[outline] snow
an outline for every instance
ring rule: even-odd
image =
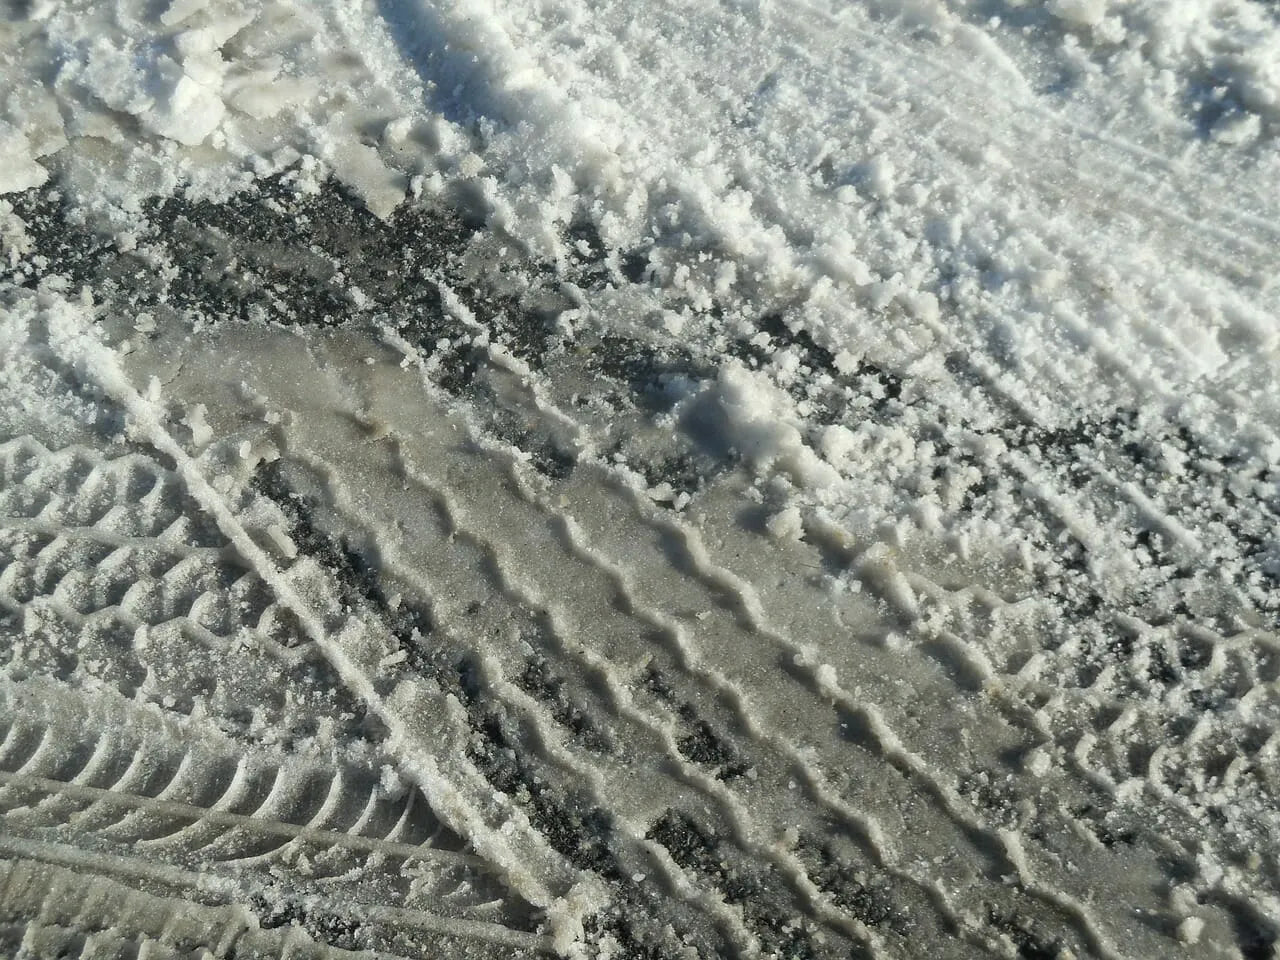
[[[1069,24],[1085,27],[1095,27],[1101,24],[1108,11],[1106,0],[1053,0],[1048,5],[1049,11],[1055,16]]]
[[[683,417],[693,431],[702,435],[709,446],[722,446],[743,456],[753,469],[763,476],[778,469],[800,484],[819,487],[833,483],[837,474],[804,443],[790,398],[773,384],[766,375],[735,365],[725,365],[716,381],[689,399]]]
[[[22,130],[7,122],[0,121],[0,187],[0,194],[18,192],[42,185],[48,178],[48,173],[36,160],[32,153],[31,143]]]
[[[314,443],[314,472],[358,491],[412,483],[405,451],[437,429],[476,434],[447,456],[430,501],[518,621],[543,591],[552,626],[597,603],[551,556],[563,547],[672,650],[675,663],[743,712],[745,730],[787,698],[762,678],[790,670],[829,707],[858,713],[857,683],[888,703],[861,712],[876,758],[934,779],[929,799],[1007,859],[1013,884],[1056,904],[1095,954],[1126,955],[1107,936],[1208,942],[1227,922],[1179,902],[1146,932],[1093,925],[1083,892],[1035,885],[1071,857],[1035,847],[1021,821],[1043,815],[1029,799],[974,827],[952,784],[970,777],[945,740],[975,702],[1000,707],[972,748],[1024,727],[1036,745],[1006,750],[1008,777],[1029,794],[1084,782],[1127,818],[1151,805],[1204,831],[1190,869],[1201,895],[1275,905],[1277,892],[1240,858],[1255,843],[1274,866],[1275,787],[1251,772],[1273,759],[1280,391],[1280,19],[1256,0],[1080,0],[876,3],[650,0],[208,0],[20,4],[0,22],[0,443],[36,435],[49,450],[153,446],[292,614],[408,755],[378,769],[384,794],[437,790],[453,824],[556,920],[556,948],[575,950],[599,890],[538,873],[562,862],[503,796],[438,766],[413,703],[448,704],[457,737],[473,733],[456,693],[400,679],[416,660],[353,613],[313,601],[326,574],[283,516],[255,514],[245,476]],[[615,562],[589,544],[614,538],[620,490],[663,519],[660,559]],[[231,320],[249,330],[289,326],[296,341],[270,377],[255,370],[256,353],[216,339]],[[301,224],[317,242],[292,241],[281,224],[336,184],[374,219]],[[639,823],[654,812],[535,723],[536,739]],[[899,682],[860,668],[863,655],[911,680],[953,671],[954,700],[914,711]],[[198,218],[235,200],[273,212],[267,240]],[[688,893],[745,954],[753,951],[749,912]],[[359,499],[349,513],[382,517],[370,538],[413,547],[385,503]],[[634,721],[624,667],[579,653]],[[515,532],[480,514],[488,500],[547,516]],[[681,763],[689,741],[664,719],[645,733]],[[168,601],[139,587],[123,605],[149,625]],[[303,380],[322,355],[341,421]],[[681,571],[693,616],[666,606],[666,565]],[[71,571],[55,589],[74,612],[95,594]],[[726,809],[740,802],[723,770],[704,789]],[[94,235],[129,269],[93,273]],[[435,297],[408,318],[389,289]],[[214,620],[223,603],[211,587],[189,609]],[[654,857],[671,889],[684,889],[683,866]],[[206,384],[245,373],[235,400]],[[170,711],[184,691],[172,685],[153,702]],[[764,614],[802,625],[795,643]],[[846,758],[826,743],[811,769]],[[780,861],[779,876],[805,876],[800,859]],[[492,655],[493,688],[515,684]],[[619,641],[618,664],[644,659]],[[367,434],[340,446],[351,422]]]

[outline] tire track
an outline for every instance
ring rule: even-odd
[[[743,805],[720,784],[684,759],[670,724],[642,712],[617,677],[617,670],[609,660],[587,652],[587,645],[576,639],[582,630],[572,631],[560,613],[531,587],[513,580],[510,565],[501,559],[502,551],[492,542],[474,532],[458,505],[441,489],[404,461],[394,434],[384,439],[396,445],[402,472],[441,507],[453,537],[468,540],[489,559],[503,594],[515,605],[536,611],[536,616],[551,627],[552,641],[561,657],[580,663],[584,671],[606,684],[605,702],[615,705],[617,719],[628,721],[658,743],[667,763],[677,770],[681,784],[696,791],[720,809],[734,833],[734,840],[746,853],[782,868],[794,891],[818,922],[873,947],[877,941],[858,920],[852,922],[834,912],[794,859],[779,855],[774,846],[763,844]],[[611,794],[614,802],[603,802],[606,809],[619,810],[626,803],[615,773],[612,787],[605,787],[601,759],[571,748],[551,732],[551,721],[542,705],[504,677],[493,654],[481,656],[479,663],[483,683],[496,698],[533,718],[537,741],[543,744],[547,755],[570,774],[593,784],[597,802]],[[399,583],[415,585],[437,616],[438,627],[447,629],[451,618],[444,616],[428,581],[424,580],[423,564],[404,561],[383,541],[379,548],[381,570]],[[645,831],[638,823],[614,819],[632,839],[643,837]],[[331,477],[327,485],[336,503],[346,499],[338,493],[339,483]],[[365,512],[351,507],[341,521],[347,526]],[[724,922],[726,915],[722,901],[708,907]],[[664,859],[651,840],[645,845],[656,862]],[[631,751],[639,745],[634,739],[628,741]],[[744,945],[754,952],[759,947],[748,942]],[[741,946],[744,933],[735,934]],[[301,456],[295,449],[288,455]]]
[[[216,896],[228,892],[198,873],[99,853],[90,853],[61,844],[33,842],[16,838],[0,837],[0,856],[14,857],[88,873],[148,882],[161,886]],[[333,904],[313,900],[310,906],[316,912],[329,917],[343,918],[344,912],[359,922],[392,926],[467,940],[493,940],[509,948],[546,952],[551,943],[547,938],[516,932],[487,923],[438,916],[419,910],[394,907],[350,907],[345,911]],[[199,914],[199,907],[187,902],[171,903],[170,910],[180,909],[182,918]],[[310,938],[298,927],[290,927],[290,934],[311,947]],[[339,950],[332,953],[341,956],[349,951]],[[333,950],[323,945],[313,945],[323,950]],[[49,898],[41,905],[48,910]]]
[[[141,726],[135,742],[113,740],[110,750],[133,755],[122,776],[92,782],[90,763],[78,769],[74,758],[87,752],[88,744],[66,730],[87,731],[82,698],[57,685],[25,683],[1,691],[11,725],[0,751],[0,819],[8,836],[58,845],[69,839],[98,852],[120,850],[113,862],[139,876],[197,863],[205,880],[252,902],[267,875],[243,869],[257,862],[312,864],[298,880],[317,876],[330,897],[342,888],[348,902],[363,909],[372,923],[393,930],[399,917],[411,928],[524,947],[546,942],[535,934],[477,919],[470,904],[485,887],[475,882],[494,868],[482,858],[437,845],[441,827],[423,831],[420,804],[414,829],[405,833],[418,794],[396,803],[378,795],[375,773],[363,775],[366,803],[344,786],[342,767],[326,769],[296,757],[288,767],[269,756],[223,745],[236,760],[234,777],[218,778],[227,767],[204,735],[198,738],[199,764],[192,763],[191,737],[183,725],[162,721],[126,702],[107,703],[105,715],[120,714],[95,743],[89,759],[101,756],[104,741]],[[433,909],[368,913],[369,904],[387,904],[408,897],[386,881],[415,863],[418,875],[411,898],[419,901],[425,893],[423,868],[432,872]],[[121,786],[144,756],[147,766],[170,773],[141,794]],[[250,791],[242,812],[217,808],[235,784],[249,781],[270,785]],[[61,810],[41,810],[49,800],[70,801],[100,821],[92,826],[78,824]],[[301,784],[319,779],[331,785],[321,804],[295,788],[278,797],[282,782]],[[38,749],[14,756],[10,741],[21,741],[23,729],[40,731]],[[194,843],[174,847],[173,838],[196,826],[215,828],[216,837],[197,836]],[[345,819],[359,813],[349,827],[325,826],[319,818],[337,813],[342,805]],[[262,838],[271,841],[266,852],[251,853]],[[334,804],[335,792],[351,794],[351,799]],[[104,818],[100,814],[118,810],[127,816]],[[192,799],[165,799],[176,790]],[[23,702],[34,705],[35,715],[25,715]],[[46,751],[47,743],[60,743],[60,751]],[[469,884],[476,893],[458,895]],[[106,848],[90,839],[111,840]],[[197,800],[211,792],[215,802]],[[50,705],[48,694],[63,703]]]
[[[190,821],[250,827],[259,822],[261,831],[271,835],[316,840],[360,850],[481,867],[486,863],[473,855],[361,832],[381,828],[389,835],[402,827],[418,795],[410,792],[404,802],[391,801],[379,791],[377,773],[339,765],[328,767],[300,756],[273,759],[265,747],[244,748],[204,721],[166,722],[128,700],[93,701],[93,710],[86,707],[86,693],[74,694],[61,685],[43,680],[6,683],[0,690],[9,727],[0,748],[0,777],[13,784],[36,783],[45,791],[101,801],[89,807],[120,806],[147,815],[162,814],[161,820]],[[50,826],[71,828],[78,833],[124,832],[125,842],[164,846],[174,838],[170,833],[147,839],[125,832],[120,820],[83,827],[57,813],[47,818]],[[314,791],[301,791],[295,802],[270,811],[268,802],[284,782],[320,781],[328,785],[319,804],[305,797]],[[353,821],[347,828],[322,826],[322,821],[340,815]],[[37,746],[23,754],[17,752],[38,733]],[[430,839],[421,824],[414,830],[423,840]],[[185,795],[186,799],[165,800],[175,790]],[[133,780],[140,768],[146,768],[145,781]],[[431,816],[433,834],[442,826]],[[204,844],[196,844],[191,852],[200,853]]]
[[[710,565],[701,569],[701,578],[715,585],[717,590],[726,597],[726,607],[738,612],[740,617],[746,617],[745,623],[750,627],[750,611],[763,611],[763,605],[750,599],[750,595],[744,585],[735,585],[731,575],[715,571],[713,562],[707,561]],[[383,444],[389,439],[390,421],[375,411],[365,416],[365,427],[361,428],[353,421],[352,428],[343,428],[343,430],[363,429],[373,444]],[[1005,837],[1001,837],[996,831],[992,831],[996,841],[1002,845],[998,849],[1003,858],[1020,858],[1021,852],[1018,845],[1012,843]],[[644,496],[629,489],[625,496],[639,503]],[[910,769],[910,753],[903,753],[897,758]],[[1042,896],[1053,897],[1052,892],[1042,888],[1039,892]],[[1070,910],[1069,906],[1064,906],[1058,901],[1054,909]],[[323,366],[323,361],[317,356],[315,364]],[[957,807],[951,810],[954,814],[958,809],[963,815],[963,808]],[[727,595],[736,590],[736,599]],[[677,525],[672,535],[677,535],[680,529]],[[696,549],[696,544],[690,544],[687,549]],[[1023,868],[1029,870],[1029,864]],[[810,679],[810,687],[814,681]],[[1079,922],[1079,918],[1075,918],[1075,922]],[[666,524],[672,524],[668,519]],[[299,429],[295,425],[294,430]]]
[[[573,872],[532,833],[521,828],[492,797],[481,798],[468,780],[475,774],[459,768],[459,758],[440,753],[433,722],[423,723],[419,711],[428,691],[415,684],[401,684],[384,697],[370,676],[381,656],[366,632],[372,624],[346,623],[339,633],[326,626],[323,613],[305,599],[306,585],[279,571],[267,553],[252,539],[228,503],[204,477],[199,466],[166,430],[159,411],[130,385],[112,354],[89,336],[69,310],[50,325],[50,346],[81,376],[87,377],[120,405],[151,444],[175,463],[176,470],[193,499],[212,516],[221,531],[294,616],[351,690],[377,715],[390,732],[389,747],[428,797],[443,820],[469,840],[481,854],[497,865],[513,888],[529,902],[547,911],[558,948],[566,948],[581,931],[581,913],[596,896],[579,886]],[[447,704],[440,703],[437,723],[451,715]],[[420,705],[410,713],[406,710],[410,701]],[[499,832],[495,820],[508,826]],[[444,736],[448,744],[457,734]]]
[[[21,943],[37,957],[59,956],[76,937],[84,937],[84,954],[92,956],[90,944],[102,943],[109,949],[119,943],[141,942],[139,952],[154,945],[158,956],[178,954],[177,939],[210,944],[212,956],[223,958],[272,954],[306,960],[337,960],[362,956],[314,943],[298,928],[260,932],[252,915],[244,908],[195,905],[145,893],[101,877],[87,877],[64,867],[54,867],[8,858],[0,869],[0,916],[13,923]],[[53,943],[41,942],[47,930]],[[373,954],[362,955],[372,960]]]
[[[713,700],[726,699],[733,704],[733,721],[748,731],[756,744],[779,750],[805,782],[827,806],[870,843],[869,852],[875,861],[888,864],[892,871],[911,880],[935,905],[942,904],[946,922],[977,944],[989,949],[990,942],[962,923],[947,903],[939,888],[894,866],[883,841],[884,832],[873,820],[867,821],[866,815],[833,800],[821,774],[803,759],[801,752],[793,745],[765,734],[755,720],[742,692],[723,676],[700,664],[700,659],[682,628],[654,609],[638,606],[621,568],[600,557],[584,540],[582,531],[563,510],[549,506],[546,498],[537,494],[531,477],[521,475],[517,460],[479,434],[469,439],[490,457],[500,457],[509,472],[513,499],[525,501],[543,516],[541,522],[549,525],[550,540],[560,541],[562,549],[615,584],[614,594],[625,613],[662,635],[675,660]],[[426,489],[435,500],[448,503],[452,498],[404,460],[403,441],[395,442],[405,475]],[[503,552],[495,541],[468,532],[484,552],[496,557]],[[722,572],[705,579],[714,591],[721,591],[735,580]],[[465,532],[468,524],[458,519],[459,505],[448,505],[454,534]],[[740,595],[736,606],[759,615],[751,601]],[[386,422],[379,418],[379,431],[385,439],[393,439]],[[427,456],[427,462],[448,460],[449,456],[438,452]],[[539,521],[515,524],[518,530],[535,529]],[[512,563],[494,562],[494,570],[512,569]],[[527,588],[518,588],[517,594],[523,601],[528,595]],[[629,699],[619,692],[609,699],[614,702]],[[608,679],[612,672],[605,668],[596,672]],[[583,503],[587,496],[573,496],[573,503]],[[532,598],[528,601],[535,607],[544,605]],[[610,595],[609,588],[592,593]],[[526,564],[518,564],[523,569],[532,569]],[[592,620],[601,623],[599,613]]]
[[[1017,709],[1012,716],[1016,719],[1021,718],[1021,723],[1032,722],[1032,729],[1038,729],[1043,733],[1045,728],[1042,722],[1036,722],[1034,711],[1031,704]],[[962,650],[968,648],[966,644],[957,637],[952,636],[950,642],[954,649]],[[974,662],[982,664],[983,669],[979,672],[989,676],[992,672],[990,663],[980,659]]]
[[[875,726],[880,736],[882,748],[899,763],[907,766],[911,776],[919,777],[924,763],[903,749],[885,729],[879,728],[876,718],[868,714],[864,717],[864,721]],[[986,829],[970,816],[965,814],[954,797],[949,797],[944,787],[937,785],[937,798],[943,805],[948,815],[958,820],[965,829],[982,831]],[[1079,914],[1079,905],[1056,892],[1037,888],[1034,882],[1029,880],[1028,885],[1037,895],[1074,916],[1074,921],[1083,925],[1084,921]],[[1030,871],[1020,847],[1006,835],[997,837],[1009,863],[1018,862],[1024,874],[1029,875]],[[849,698],[842,705],[854,715],[859,715],[862,711],[861,705],[854,703]],[[745,610],[751,610],[757,605],[740,593],[738,606]],[[722,574],[708,578],[717,583],[718,588],[724,589],[725,578]],[[527,524],[517,523],[514,528],[521,530],[526,529]],[[437,490],[434,495],[438,498],[445,495]],[[786,651],[794,655],[797,651],[789,647]],[[384,436],[387,428],[383,426],[379,430]],[[1100,945],[1095,941],[1095,949]],[[472,472],[476,478],[480,475]]]
[[[500,590],[515,607],[537,611],[536,618],[550,628],[548,638],[564,656],[581,661],[589,673],[605,684],[609,696],[602,698],[618,710],[617,718],[628,722],[641,739],[629,739],[628,750],[640,750],[642,742],[653,742],[678,772],[678,785],[700,791],[714,804],[735,813],[743,812],[716,785],[684,760],[668,727],[636,710],[626,689],[618,683],[607,661],[588,654],[562,621],[564,616],[525,584],[516,583],[495,545],[471,533],[459,507],[448,494],[402,462],[381,471],[392,480],[402,475],[426,493],[428,499],[441,513],[451,537],[473,541],[500,583]],[[490,658],[496,654],[477,653],[482,680],[496,697],[532,719],[536,751],[572,776],[592,785],[598,800],[610,794],[618,801],[618,771],[605,783],[605,767],[598,756],[583,758],[581,752],[555,742],[539,709],[521,689],[502,678]],[[405,589],[417,589],[431,610],[436,633],[462,617],[445,614],[437,596],[423,579],[432,552],[417,550],[414,564],[397,559],[397,546],[385,538],[377,538],[380,572]],[[351,529],[356,518],[374,515],[377,509],[368,500],[354,501],[342,492],[343,484],[330,468],[331,457],[301,450],[295,436],[294,442],[284,443],[284,455],[325,476],[325,485],[341,526]],[[646,850],[650,861],[665,869],[667,886],[677,890],[683,885],[677,868],[657,845],[644,838],[644,826],[626,821],[621,812],[626,805],[605,802],[616,828]],[[759,944],[727,907],[715,895],[699,894],[694,900],[714,918],[737,948],[749,956],[759,951]],[[768,847],[746,840],[746,848],[769,861],[779,859]],[[824,921],[847,934],[856,931],[847,922],[828,915]],[[331,440],[337,433],[333,428],[316,431],[316,435]],[[391,435],[380,437],[378,444],[396,443]],[[361,483],[362,497],[371,497],[367,483]],[[811,897],[814,891],[801,889],[801,895]],[[725,820],[739,828],[732,815]]]
[[[1033,877],[1022,844],[1007,831],[990,831],[970,813],[956,796],[939,782],[932,781],[925,762],[907,750],[883,724],[878,714],[863,709],[862,705],[818,674],[820,666],[809,658],[808,651],[796,647],[780,635],[772,635],[764,620],[763,608],[745,583],[714,564],[699,543],[689,541],[689,534],[667,519],[667,526],[684,538],[689,564],[708,586],[733,595],[731,606],[738,610],[748,628],[771,639],[796,661],[796,666],[809,673],[809,688],[837,701],[847,714],[859,720],[876,742],[880,753],[910,776],[918,779],[923,775],[937,801],[949,816],[965,830],[974,831],[997,843],[1007,865],[1023,878],[1029,891],[1044,902],[1064,911],[1080,929],[1094,951],[1102,955],[1112,950],[1101,933],[1095,928],[1080,901],[1060,891],[1040,885]],[[750,727],[743,717],[750,715],[741,705],[741,695],[734,691],[739,707],[739,721]],[[712,695],[723,693],[713,681],[711,688]],[[988,664],[984,673],[989,677],[993,672]],[[630,496],[640,499],[634,490],[629,490]]]
[[[337,424],[333,424],[320,430],[312,426],[310,432],[328,441],[333,439],[348,428],[341,427]],[[274,397],[272,402],[282,404],[296,411],[300,410],[303,405],[300,401],[288,399],[286,394]],[[367,502],[362,505],[352,504],[347,511],[362,516],[378,509]],[[374,489],[367,486],[371,483],[382,483],[383,481],[373,479],[375,475],[368,473],[366,468],[359,485],[361,489]],[[305,421],[296,421],[291,428],[295,439],[302,434],[305,427]],[[376,441],[377,449],[388,440],[384,430],[380,429],[381,437]],[[393,589],[384,584],[384,591],[391,593],[400,593],[400,588]],[[675,753],[671,748],[670,738],[668,736],[667,751],[669,756]],[[290,451],[292,457],[296,457],[300,454],[296,448]],[[936,890],[931,890],[931,897],[936,900],[938,895]],[[378,472],[385,475],[388,471],[383,468],[379,467]],[[380,554],[389,549],[385,546],[378,549]],[[469,568],[469,564],[464,564],[459,570],[465,570]],[[397,535],[395,539],[404,538],[406,534],[402,533]],[[395,471],[390,471],[390,475],[393,479],[396,475]],[[614,699],[622,699],[621,695],[615,694]],[[364,496],[373,496],[370,492]],[[505,565],[499,564],[500,569]],[[333,458],[328,456],[327,461]],[[396,487],[400,486],[397,480]],[[292,446],[296,447],[296,441]],[[292,445],[286,443],[286,447]]]
[[[743,613],[749,624],[758,627],[763,614],[759,603],[741,587],[741,581],[736,585],[731,575],[727,576],[722,572],[710,567],[704,580],[720,589],[736,586],[739,597],[734,605]],[[1011,861],[1019,861],[1025,870],[1024,854],[1019,844],[1008,835],[1002,835],[1001,840],[1007,855]],[[1069,899],[1063,900],[1059,899],[1059,892],[1041,889],[1037,891],[1044,899],[1051,900],[1072,914],[1080,906]],[[1087,923],[1086,919],[1076,913],[1076,922]],[[988,676],[993,672],[987,663],[986,672]],[[906,755],[906,763],[911,763],[910,756]],[[633,489],[630,495],[639,499]],[[705,557],[705,553],[702,549],[700,553]]]

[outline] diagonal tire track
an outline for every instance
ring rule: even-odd
[[[1008,839],[1007,835],[1001,835],[1000,840],[1005,855],[1011,859],[1021,860],[1021,852],[1018,844]],[[1064,909],[1071,911],[1074,906],[1067,900],[1063,905]],[[1042,890],[1042,895],[1051,897],[1056,897],[1056,895]],[[902,756],[909,758],[904,762],[907,762],[909,769],[912,765],[908,754]],[[741,602],[738,606],[752,606],[749,603]],[[723,575],[720,575],[720,579],[723,580]]]

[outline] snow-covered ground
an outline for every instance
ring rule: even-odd
[[[1273,958],[1280,929],[1280,9],[1267,0],[881,0],[863,5],[765,0],[24,0],[0,8],[0,947],[3,956],[359,956]]]

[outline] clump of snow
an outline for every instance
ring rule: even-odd
[[[648,488],[647,495],[656,503],[669,503],[677,511],[683,510],[690,501],[690,495],[686,492],[676,490],[669,482],[663,481]]]
[[[225,66],[217,51],[214,34],[208,30],[180,33],[165,46],[149,38],[127,40],[120,37],[85,38],[74,46],[60,72],[57,83],[75,88],[109,108],[136,117],[145,129],[188,146],[200,145],[218,128],[226,109],[219,90]]]
[[[766,522],[766,528],[771,537],[779,541],[800,539],[804,531],[801,513],[797,506],[791,505],[771,515]]]
[[[375,215],[385,218],[390,215],[404,199],[408,184],[404,174],[389,168],[375,148],[356,142],[350,142],[344,130],[339,132],[326,131],[323,158],[330,163],[335,174],[358,195]]]
[[[43,184],[48,178],[48,172],[34,157],[30,141],[22,131],[4,120],[0,120],[0,194],[23,191]]]
[[[1107,12],[1107,0],[1051,0],[1047,7],[1053,15],[1070,24],[1078,26],[1094,26],[1101,23]]]
[[[835,668],[829,664],[822,663],[818,665],[814,672],[815,681],[821,693],[828,698],[834,699],[842,692]]]
[[[184,421],[190,430],[193,445],[198,450],[208,445],[213,440],[213,432],[206,419],[207,411],[206,405],[202,403],[197,403],[185,415]]]
[[[810,487],[828,486],[837,482],[838,474],[830,465],[822,461],[805,442],[799,428],[800,421],[791,398],[774,384],[768,375],[737,364],[726,364],[717,377],[687,401],[683,417],[684,425],[706,445],[721,452],[739,454],[760,476],[776,470],[790,476],[796,483]]]
[[[1204,926],[1204,921],[1197,917],[1186,917],[1178,924],[1176,933],[1180,942],[1189,946],[1199,943]]]
[[[1052,767],[1052,760],[1048,751],[1042,748],[1037,748],[1028,752],[1023,761],[1023,768],[1034,777],[1044,777]]]
[[[845,461],[858,450],[860,444],[856,435],[847,427],[841,424],[834,424],[824,427],[820,435],[818,447],[822,455],[828,462],[837,467]]]

